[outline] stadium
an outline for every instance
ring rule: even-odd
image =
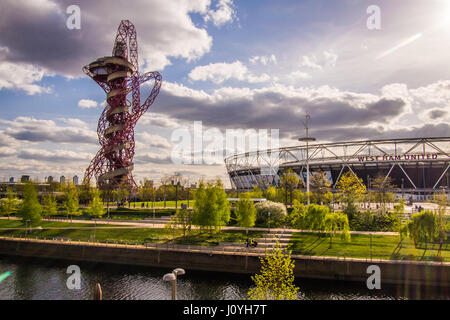
[[[225,158],[226,167],[233,188],[240,190],[248,190],[258,186],[263,190],[271,186],[280,186],[282,174],[289,168],[294,171],[305,186],[307,163],[309,164],[310,175],[319,170],[324,172],[329,181],[332,191],[335,191],[336,184],[343,172],[350,171],[357,175],[370,190],[373,179],[380,175],[391,178],[392,184],[397,188],[393,191],[399,196],[416,200],[429,200],[435,192],[445,189],[449,189],[450,161],[450,137],[433,137],[431,138],[419,138],[359,141],[318,144],[310,144],[307,151],[306,145],[264,150],[233,155]]]

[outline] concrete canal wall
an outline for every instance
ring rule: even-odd
[[[8,238],[0,238],[0,254],[6,255],[71,260],[80,261],[135,265],[173,268],[180,267],[187,269],[239,273],[249,273],[253,274],[259,272],[260,267],[259,254],[244,252],[225,252],[214,249],[208,250],[200,250],[179,246],[175,248],[167,247],[153,247],[107,244],[99,244],[42,240],[31,240]],[[371,275],[367,273],[367,267],[371,265],[379,265],[381,272],[381,282],[388,284],[412,284],[442,286],[450,287],[450,263],[424,262],[383,260],[348,259],[325,257],[313,257],[292,255],[295,260],[295,277],[352,281],[365,281]]]

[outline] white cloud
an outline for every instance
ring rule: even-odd
[[[217,4],[217,10],[212,10],[211,8],[208,12],[205,17],[205,21],[212,21],[216,27],[220,27],[227,23],[233,22],[236,17],[236,12],[234,8],[233,0],[219,0]]]
[[[96,101],[88,99],[81,99],[78,103],[78,107],[83,108],[95,108],[99,105],[98,104]]]
[[[290,78],[294,80],[299,79],[308,79],[312,77],[308,74],[308,73],[300,71],[294,71],[288,74],[288,78]]]
[[[43,68],[27,63],[14,63],[6,61],[1,61],[2,59],[0,54],[0,89],[21,90],[25,91],[29,95],[31,95],[51,92],[51,88],[36,84],[41,81],[44,76],[51,76],[52,74]]]
[[[148,71],[154,69],[161,69],[170,64],[173,57],[193,61],[211,50],[212,38],[205,28],[195,26],[190,14],[197,13],[203,16],[208,15],[210,20],[218,26],[234,18],[234,10],[229,9],[233,7],[231,1],[220,1],[217,11],[208,12],[210,5],[210,0],[195,1],[189,0],[153,0],[125,2],[116,0],[112,6],[110,0],[81,0],[77,3],[82,9],[82,26],[80,31],[68,31],[64,22],[67,18],[65,11],[69,3],[62,1],[55,2],[43,1],[38,5],[33,1],[3,0],[2,5],[2,22],[0,26],[0,43],[9,50],[6,55],[6,61],[16,63],[20,66],[25,63],[68,76],[82,76],[80,67],[89,63],[94,58],[104,56],[111,52],[117,28],[121,20],[129,18],[136,27],[138,36],[140,65],[146,67]],[[46,37],[36,37],[36,32]],[[28,89],[36,91],[35,87]]]
[[[44,141],[59,143],[91,143],[98,144],[97,135],[95,132],[84,127],[74,126],[74,119],[68,121],[73,125],[57,125],[55,121],[51,120],[41,120],[30,117],[18,117],[12,121],[2,120],[0,122],[8,126],[4,129],[4,133],[9,136],[21,141],[38,142],[46,142]]]
[[[248,69],[241,61],[236,61],[232,63],[212,63],[208,65],[195,67],[188,75],[191,80],[198,81],[211,81],[217,84],[219,84],[229,79],[236,79],[240,81],[247,81],[251,83],[261,82],[265,82],[271,79],[269,75],[263,74],[258,76],[251,73]]]
[[[139,143],[141,143],[142,147],[144,146],[149,147],[153,147],[163,149],[167,149],[171,148],[172,144],[165,138],[161,136],[153,134],[150,134],[146,132],[144,132],[137,134],[137,135]]]
[[[310,56],[302,56],[299,65],[300,67],[304,67],[318,70],[322,70],[322,66],[317,63],[317,59],[313,56],[309,57]]]
[[[326,51],[323,52],[323,53],[325,60],[325,65],[328,66],[335,67],[338,59],[338,55],[332,52]]]
[[[277,64],[277,60],[275,55],[273,54],[265,56],[254,56],[249,59],[250,63],[253,64],[261,63],[262,65],[266,65],[270,63]]]

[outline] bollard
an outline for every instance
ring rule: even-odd
[[[98,283],[97,283],[94,290],[94,300],[102,300],[102,292],[101,285]]]

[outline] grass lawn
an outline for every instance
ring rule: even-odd
[[[370,258],[370,235],[362,234],[353,234],[349,242],[342,241],[339,237],[334,238],[332,248],[329,248],[329,238],[315,233],[294,233],[290,241],[291,248],[293,254],[324,256],[332,256],[362,258]],[[416,260],[437,260],[438,244],[428,244],[428,249],[425,251],[425,243],[420,243],[416,249],[411,239],[404,239],[401,248],[399,245],[399,236],[381,235],[372,235],[372,258],[377,259]],[[441,252],[441,256],[445,262],[450,262],[450,238],[444,242]]]
[[[137,208],[141,208],[143,203],[146,209],[148,204],[148,208],[152,208],[153,202],[151,201],[145,202],[137,201],[135,202],[131,201],[131,203],[130,208],[134,208],[134,205]],[[156,201],[154,205],[156,207],[164,207],[164,201]],[[166,207],[175,207],[175,201],[166,201]],[[186,200],[178,200],[178,208],[181,208],[181,204],[183,203],[187,205],[188,201]],[[189,207],[193,207],[195,200],[189,200]],[[114,206],[117,204],[114,202],[110,202],[109,204],[110,206]],[[128,203],[127,202],[126,207],[128,207]]]
[[[171,230],[160,228],[116,228],[115,230],[113,225],[107,225],[112,229],[78,229],[81,227],[94,227],[96,224],[75,223],[53,222],[43,221],[41,225],[42,230],[33,230],[27,233],[26,237],[51,238],[68,238],[77,241],[89,241],[95,235],[95,241],[107,242],[132,243],[138,244],[147,243],[172,243],[174,235]],[[262,236],[264,232],[249,232],[248,237],[244,231],[226,230],[217,233],[201,232],[198,230],[193,230],[184,238],[181,230],[175,230],[175,243],[181,244],[202,245],[215,245],[219,242],[223,241],[230,242],[245,242],[247,237],[258,238]],[[20,220],[0,220],[0,228],[21,228],[25,227]],[[25,230],[0,230],[0,236],[24,236]],[[72,229],[44,229],[49,227],[70,228]],[[104,225],[98,225],[98,227],[107,227]]]

